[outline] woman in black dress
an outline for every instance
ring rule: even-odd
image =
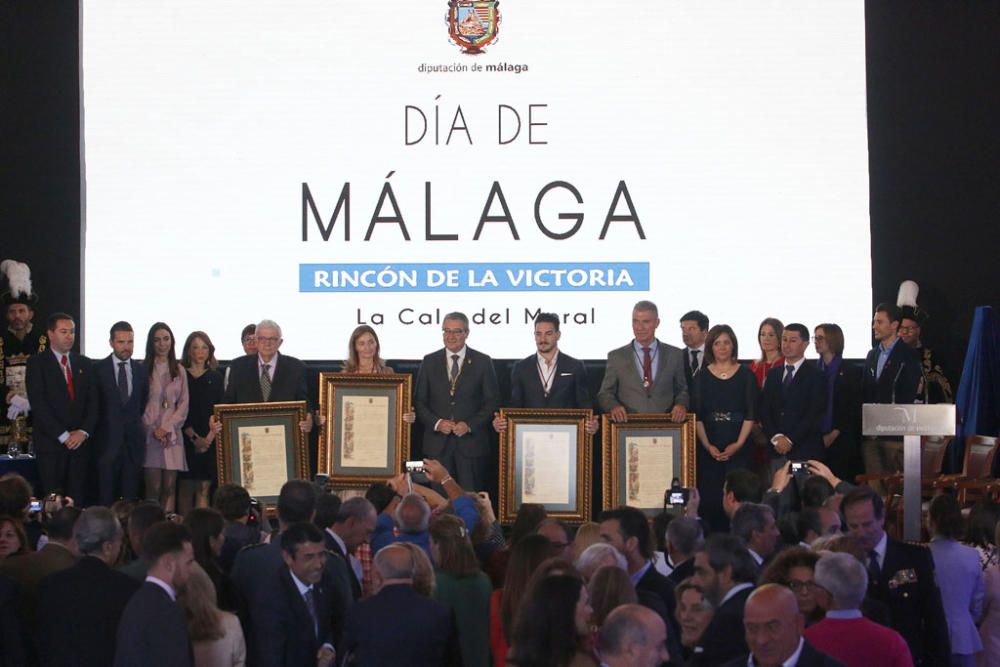
[[[750,467],[750,450],[746,445],[755,417],[758,388],[753,374],[738,362],[738,344],[736,336],[730,326],[722,324],[711,328],[706,339],[705,360],[707,371],[696,375],[695,392],[695,405],[697,417],[697,485],[700,497],[700,514],[708,523],[712,531],[729,532],[729,523],[722,506],[723,487],[726,475],[731,470]]]
[[[188,470],[181,478],[178,506],[180,515],[186,515],[192,507],[208,507],[210,490],[213,482],[217,477],[215,440],[219,429],[210,427],[209,419],[216,404],[222,402],[224,389],[223,376],[216,369],[215,348],[207,334],[196,330],[189,335],[184,345],[181,363],[188,375],[189,407],[187,419],[182,429]]]

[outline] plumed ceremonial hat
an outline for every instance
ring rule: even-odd
[[[9,259],[0,262],[0,270],[6,278],[8,288],[1,296],[5,307],[14,304],[23,304],[33,309],[38,301],[38,295],[33,292],[30,269],[27,264]]]
[[[929,316],[926,310],[920,308],[917,303],[919,291],[919,286],[915,281],[909,280],[905,280],[900,285],[897,297],[897,305],[901,308],[903,318],[913,320],[922,326]]]

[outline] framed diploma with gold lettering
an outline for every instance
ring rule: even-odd
[[[233,483],[245,487],[251,496],[270,506],[276,505],[281,486],[290,479],[309,479],[308,448],[306,437],[298,424],[307,417],[306,401],[290,401],[241,404],[217,404],[213,412],[222,425],[217,451],[218,480],[220,484]]]
[[[513,523],[521,504],[534,503],[544,506],[549,516],[573,523],[589,522],[591,513],[591,436],[585,432],[586,422],[593,416],[590,409],[551,409],[507,408],[500,410],[500,416],[507,420],[507,427],[500,437],[500,464],[499,521],[505,524]]]
[[[320,373],[320,410],[325,420],[325,427],[320,439],[318,470],[329,475],[333,486],[366,486],[401,472],[410,450],[410,424],[404,423],[403,416],[410,411],[412,378],[409,374],[369,374]]]
[[[690,412],[684,421],[679,423],[672,422],[668,414],[629,414],[627,422],[614,423],[607,414],[602,416],[603,445],[603,509],[609,509],[623,505],[639,508],[649,514],[659,513],[664,507],[664,495],[676,477],[684,488],[695,487],[695,448],[696,444],[695,415]]]

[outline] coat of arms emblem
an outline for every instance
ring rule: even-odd
[[[494,41],[497,37],[500,15],[498,8],[499,0],[449,0],[449,9],[447,19],[451,40],[463,49],[465,54],[478,54],[483,52],[483,48]]]

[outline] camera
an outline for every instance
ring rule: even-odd
[[[671,487],[667,490],[666,497],[666,505],[682,506],[687,504],[690,496],[690,492],[688,488],[682,487],[678,478],[672,479]]]
[[[406,461],[404,467],[404,472],[408,473],[412,481],[418,483],[425,484],[430,482],[429,478],[426,475],[423,460],[416,460],[414,461]]]
[[[29,511],[30,514],[36,514],[42,511],[43,507],[41,499],[32,498],[30,502]]]
[[[803,461],[791,461],[790,471],[793,475],[796,474],[811,474],[811,471],[809,467],[807,462]]]
[[[250,497],[250,511],[247,523],[247,525],[254,526],[258,525],[262,518],[261,507],[259,500],[254,497]]]

